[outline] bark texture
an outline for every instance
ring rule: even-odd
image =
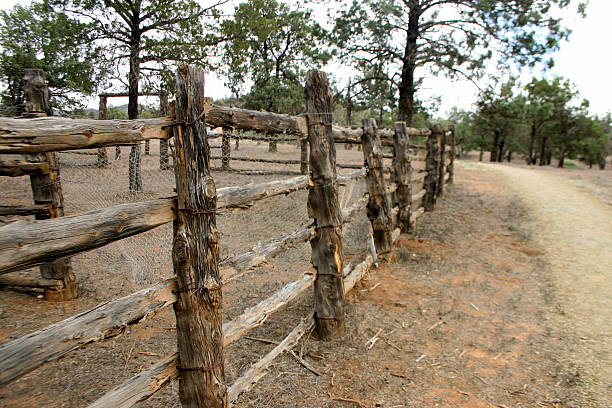
[[[216,227],[216,214],[217,195],[215,183],[210,174],[209,149],[206,137],[206,127],[203,116],[205,106],[204,91],[204,70],[192,66],[180,65],[177,71],[176,111],[178,121],[182,123],[175,128],[176,158],[176,170],[178,205],[173,246],[173,263],[178,285],[178,300],[174,307],[176,313],[180,379],[179,386],[179,397],[184,407],[198,407],[223,408],[228,406],[224,366],[222,318],[221,314],[222,302],[221,277],[219,271],[219,233]]]
[[[364,131],[362,137],[362,142],[364,158],[367,168],[366,182],[370,197],[367,209],[367,214],[372,226],[376,250],[378,254],[384,254],[390,252],[392,243],[391,240],[392,223],[391,207],[387,198],[384,179],[383,156],[382,148],[379,137],[376,130],[376,123],[374,119],[364,119],[363,124]]]
[[[326,75],[319,71],[310,71],[307,75],[305,88],[306,104],[308,115],[308,121],[310,156],[310,176],[311,184],[308,197],[308,213],[315,223],[315,233],[310,242],[312,249],[312,263],[317,272],[314,288],[314,315],[316,331],[320,338],[326,340],[334,338],[344,330],[344,309],[345,305],[342,270],[343,266],[342,229],[341,211],[338,199],[335,144],[332,135],[332,116],[333,106],[331,93]]]

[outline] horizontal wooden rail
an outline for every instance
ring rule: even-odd
[[[15,206],[8,206],[0,205],[0,216],[15,215],[21,216],[36,215],[49,215],[51,212],[51,205],[46,205],[41,204],[39,205]]]
[[[176,287],[175,279],[171,279],[116,300],[106,302],[92,309],[41,330],[0,346],[0,386],[18,378],[44,363],[58,358],[88,343],[103,340],[120,334],[129,326],[137,323],[176,301],[176,296],[173,292]],[[280,238],[272,240],[264,244],[259,244],[245,252],[220,261],[220,270],[222,274],[223,284],[235,279],[242,273],[261,264],[288,247],[307,240],[311,235],[313,228],[309,227]],[[57,283],[53,280],[37,279],[7,276],[0,276],[0,284],[19,286],[44,287]],[[352,205],[343,210],[343,222],[350,222],[356,212],[365,208],[367,201],[367,194]],[[32,357],[24,360],[24,355]]]
[[[0,228],[0,273],[6,273],[53,261],[53,260],[100,247],[107,244],[154,228],[175,219],[174,211],[175,201],[171,199],[162,199],[144,202],[119,205],[104,209],[91,211],[77,215],[30,222],[20,221],[14,222]]]
[[[128,296],[103,303],[95,308],[52,325],[0,346],[0,387],[20,377],[44,363],[58,358],[88,343],[101,340],[118,335],[129,325],[136,323],[164,307],[176,301],[176,296],[173,292],[176,288],[176,283],[172,281],[165,281],[154,286],[137,292]]]
[[[147,399],[156,392],[171,379],[178,377],[177,364],[179,354],[175,353],[165,358],[149,369],[134,376],[110,391],[92,404],[87,407],[92,408],[123,408],[130,407],[139,402]],[[225,346],[229,345],[251,330],[263,324],[271,314],[281,308],[309,288],[314,283],[314,276],[306,273],[302,278],[286,285],[270,297],[251,308],[247,309],[237,318],[223,325],[224,341]]]
[[[266,159],[243,157],[235,157],[234,156],[230,157],[231,162],[232,161],[256,162],[266,163],[285,164],[301,164],[301,160],[290,160],[270,159]],[[212,156],[211,159],[216,160],[220,160],[224,158],[223,156]]]
[[[42,117],[29,119],[0,118],[0,153],[33,153],[103,147],[117,145],[127,145],[151,139],[166,139],[171,137],[173,119],[168,117],[151,119],[123,120],[108,120],[74,119],[55,117]]]
[[[7,275],[2,275],[0,278],[0,285],[5,286],[23,287],[36,288],[52,288],[61,289],[64,285],[62,280],[52,279],[48,279],[40,277],[17,276]]]
[[[416,193],[412,195],[411,200],[412,203],[418,203],[419,207],[420,205],[420,201],[425,194],[426,194],[426,190],[424,189],[422,189]]]
[[[0,160],[0,176],[16,177],[28,175],[37,175],[49,173],[51,169],[48,162],[36,163],[23,160]]]

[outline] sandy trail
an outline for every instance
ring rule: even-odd
[[[534,243],[545,250],[545,259],[550,267],[550,277],[555,289],[555,301],[560,307],[554,317],[571,336],[568,359],[579,369],[580,377],[598,407],[611,406],[612,350],[612,206],[576,186],[566,179],[540,170],[493,164],[475,164],[481,169],[499,174],[501,182],[511,188],[530,213],[530,226]]]

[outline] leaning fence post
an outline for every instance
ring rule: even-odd
[[[98,149],[97,154],[97,161],[96,166],[100,168],[108,167],[108,155],[107,148],[103,147]],[[99,96],[99,112],[98,119],[103,120],[108,119],[107,114],[107,96]]]
[[[427,142],[427,153],[425,167],[427,173],[424,184],[426,192],[423,198],[423,206],[425,211],[433,211],[436,200],[436,196],[438,179],[438,155],[437,146],[438,134],[442,132],[441,126],[439,124],[435,124],[430,127],[430,133]]]
[[[300,155],[300,173],[303,174],[307,174],[308,172],[308,140],[305,138],[299,139],[301,157]]]
[[[53,218],[64,216],[64,200],[61,183],[59,164],[59,160],[56,153],[48,152],[26,156],[27,160],[33,162],[45,162],[49,164],[50,171],[44,174],[31,175],[30,180],[35,204],[49,206],[49,213],[34,216],[38,220]],[[42,278],[62,280],[63,284],[61,289],[45,289],[44,294],[46,301],[65,301],[75,299],[77,295],[76,278],[72,270],[70,258],[63,258],[43,265],[40,268]],[[26,116],[41,117],[51,113],[49,101],[49,93],[42,69],[26,69],[24,79],[24,90],[26,101]]]
[[[172,256],[178,287],[178,299],[174,306],[177,324],[177,338],[179,357],[178,369],[180,374],[179,395],[183,407],[227,407],[227,393],[224,369],[222,320],[222,295],[219,268],[219,235],[216,225],[216,210],[217,196],[215,184],[210,171],[210,151],[206,135],[205,119],[201,115],[205,108],[204,91],[204,72],[201,68],[181,64],[177,69],[176,96],[176,114],[179,124],[174,129],[176,151],[177,217],[175,222]]]
[[[410,141],[407,135],[407,128],[405,122],[395,122],[393,167],[394,173],[394,180],[397,186],[397,190],[396,195],[399,208],[398,221],[398,225],[402,233],[406,233],[410,231],[411,206],[412,200],[412,187],[411,183],[412,173],[412,167],[410,159]]]
[[[441,129],[437,136],[437,143],[439,151],[438,177],[437,189],[436,194],[436,198],[442,196],[444,192],[445,163],[446,151],[446,135],[445,131]]]
[[[319,71],[309,71],[306,78],[305,90],[308,126],[308,138],[310,150],[310,185],[308,197],[308,213],[315,223],[315,234],[310,240],[312,251],[312,263],[317,273],[314,285],[314,317],[316,330],[319,338],[326,340],[334,337],[344,330],[344,301],[342,229],[341,213],[338,198],[335,145],[332,134],[332,97],[326,75]]]
[[[449,129],[451,133],[450,138],[450,144],[451,148],[450,155],[450,160],[448,168],[449,177],[448,182],[448,184],[452,184],[454,180],[454,166],[456,150],[455,127],[455,125],[450,125]]]
[[[390,252],[392,245],[392,221],[391,210],[385,189],[383,166],[383,153],[380,138],[377,132],[377,128],[376,121],[372,118],[363,120],[363,132],[361,136],[364,158],[367,169],[366,181],[369,194],[369,201],[367,207],[367,214],[372,226],[377,253],[382,254]]]

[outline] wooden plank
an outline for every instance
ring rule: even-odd
[[[303,136],[307,134],[306,118],[262,111],[258,111],[212,105],[208,107],[206,114],[206,123],[212,126],[217,127],[260,131],[264,133],[281,134],[285,133]]]
[[[25,287],[40,288],[48,288],[61,289],[63,286],[63,281],[61,280],[54,279],[38,278],[26,276],[22,276],[2,275],[0,278],[0,285],[5,286]]]
[[[292,160],[270,159],[259,158],[239,157],[231,157],[232,161],[255,162],[267,163],[286,164],[301,164],[300,160]],[[212,156],[211,159],[216,160],[223,160],[225,156]],[[225,167],[224,168],[222,164],[221,170],[225,170],[229,167]]]
[[[44,215],[49,216],[51,212],[51,208],[49,204],[37,204],[39,205],[17,206],[8,206],[0,205],[0,216],[14,215],[19,216],[40,215]]]
[[[206,125],[202,116],[205,107],[204,90],[204,72],[202,68],[183,64],[178,67],[176,78],[176,112],[178,121],[182,123],[173,129],[176,149],[176,160],[177,218],[174,225],[174,235],[172,253],[173,264],[178,286],[178,299],[174,306],[177,328],[177,339],[179,358],[179,397],[183,407],[227,407],[227,389],[225,385],[222,320],[222,288],[219,267],[219,234],[216,225],[217,190],[209,168],[210,151],[206,137]]]
[[[48,173],[51,169],[48,162],[32,162],[25,160],[0,160],[0,176],[16,177],[35,174],[43,174]]]
[[[153,139],[168,139],[171,135],[173,119],[168,117],[152,119],[120,120],[73,119],[57,117],[41,117],[29,119],[0,118],[0,153],[32,153],[94,148],[117,145],[130,145],[141,141]]]
[[[422,198],[426,193],[426,189],[421,189],[412,196],[412,202],[413,202],[420,206],[421,202],[420,201]]]
[[[0,387],[5,385],[29,372],[44,363],[60,357],[88,343],[101,340],[121,334],[128,326],[138,323],[161,308],[175,302],[176,296],[173,292],[176,288],[176,284],[172,281],[166,281],[128,296],[103,303],[93,309],[67,319],[13,341],[0,345]]]
[[[314,320],[311,316],[304,319],[275,347],[260,360],[249,368],[242,376],[235,380],[231,387],[228,390],[228,400],[233,403],[241,393],[246,392],[260,379],[267,373],[267,369],[275,358],[284,352],[292,349],[304,334],[308,333],[314,326]]]
[[[312,250],[311,262],[317,272],[314,288],[314,317],[316,331],[320,339],[329,340],[341,334],[344,329],[344,320],[343,263],[342,228],[341,209],[339,204],[338,195],[335,146],[332,134],[332,123],[333,99],[326,75],[320,71],[308,71],[306,79],[305,90],[308,125],[310,176],[311,184],[309,190],[307,206],[309,217],[313,218],[315,225],[315,233],[310,242]]]

